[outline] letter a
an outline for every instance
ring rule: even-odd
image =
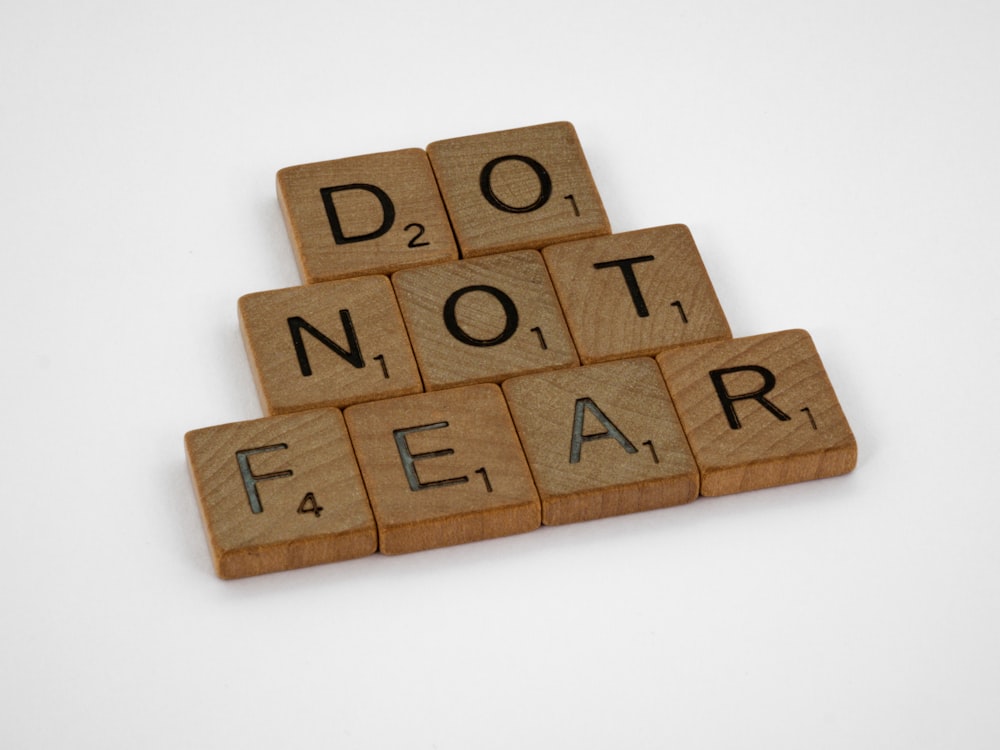
[[[611,438],[617,441],[627,453],[633,454],[638,451],[631,442],[596,405],[593,400],[587,397],[576,399],[569,463],[573,464],[580,462],[582,444],[593,440]],[[583,431],[583,424],[586,410],[590,412],[604,427],[604,431],[585,435]]]

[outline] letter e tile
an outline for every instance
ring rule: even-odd
[[[427,150],[464,258],[521,249],[537,249],[556,242],[610,233],[609,223],[574,128],[568,121],[547,124],[438,141],[427,146]]]
[[[791,330],[678,348],[664,352],[657,358],[700,470],[702,495],[721,495],[844,474],[856,467],[857,445],[811,337],[804,330]]]
[[[386,276],[370,276],[246,295],[239,300],[238,307],[245,344],[264,409],[270,415],[326,406],[344,407],[349,404],[423,391],[421,381],[391,284]]]
[[[402,268],[459,258],[454,237],[426,152],[421,149],[411,148],[396,151],[358,156],[284,168],[277,173],[278,198],[303,280],[306,284],[367,274],[387,274]]]
[[[557,525],[671,506],[692,501],[698,496],[698,471],[659,371],[651,358],[636,358],[514,378],[504,382],[503,388],[542,501],[543,524]]]
[[[377,551],[376,527],[340,410],[323,409],[193,430],[184,437],[188,462],[217,573],[222,579],[237,578],[366,556]]]
[[[481,384],[351,406],[344,413],[371,501],[378,528],[380,550],[387,554],[404,553],[530,531],[540,526],[540,508],[537,494],[499,385]]]

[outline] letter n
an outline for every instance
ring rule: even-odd
[[[308,377],[312,375],[312,370],[306,350],[302,334],[303,329],[357,369],[363,368],[365,364],[350,314],[346,308],[339,311],[341,320],[347,339],[348,346],[346,349],[335,342],[299,316],[289,317],[287,321],[301,372],[303,376]]]

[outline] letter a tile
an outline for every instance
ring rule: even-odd
[[[857,445],[810,335],[801,329],[683,347],[664,352],[657,358],[701,473],[702,495],[720,495],[845,474],[856,466]]]
[[[302,277],[306,284],[361,275],[388,274],[398,269],[458,258],[450,223],[426,154],[422,149],[406,149],[283,168],[277,175],[278,197]]]
[[[421,381],[391,284],[385,276],[370,276],[245,295],[238,303],[242,331],[261,400],[268,415],[326,406],[343,407],[354,403],[423,391]]]
[[[540,526],[539,500],[499,385],[482,384],[352,406],[345,410],[345,417],[372,504],[378,528],[380,550],[387,554],[404,553],[530,531]]]
[[[377,544],[376,527],[340,410],[323,409],[193,430],[185,436],[187,457],[217,574],[222,578],[237,578],[366,556],[375,552]]]
[[[439,141],[428,145],[427,150],[464,258],[521,249],[537,249],[556,242],[610,233],[609,223],[574,128],[568,121],[547,124]]]
[[[690,231],[683,225],[670,225],[549,246],[542,251],[582,362],[588,363],[641,355],[651,356],[676,345],[731,338],[729,326]]]
[[[659,370],[651,358],[637,358],[509,379],[502,385],[541,498],[544,524],[562,524],[671,506],[692,501],[698,496],[698,471]]]

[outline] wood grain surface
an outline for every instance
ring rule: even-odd
[[[239,577],[381,552],[404,553],[690,502],[698,496],[728,494],[847,473],[857,462],[856,442],[810,336],[801,329],[735,339],[689,227],[677,223],[613,235],[575,130],[566,121],[437,141],[427,146],[302,165],[278,171],[278,195],[305,286],[247,294],[238,301],[240,325],[264,411],[272,417],[191,431],[185,438],[187,455],[217,571],[221,577]]]
[[[238,302],[239,317],[247,352],[264,409],[267,414],[285,413],[324,406],[344,407],[350,404],[423,391],[422,384],[391,284],[386,276],[369,276],[245,295]]]
[[[544,524],[562,524],[671,506],[694,500],[698,495],[698,470],[656,363],[648,357],[592,365],[510,379],[502,385],[541,498]]]
[[[854,469],[857,457],[856,442],[810,335],[804,330],[792,330],[685,347],[664,352],[657,358],[701,473],[701,492],[705,495],[720,495],[844,474]]]
[[[475,382],[497,382],[515,375],[577,365],[579,361],[544,264],[538,251],[527,250],[441,264],[397,272],[392,279],[425,387],[428,391]]]
[[[481,384],[357,405],[345,410],[345,417],[377,520],[380,550],[387,554],[397,554],[525,532],[540,526],[540,507],[535,487],[500,388],[492,384]]]
[[[432,142],[427,148],[463,257],[530,248],[535,249],[561,241],[609,233],[610,225],[574,127],[566,121],[546,124]]]
[[[376,551],[377,536],[375,523],[340,410],[324,409],[204,428],[186,433],[185,444],[189,467],[217,573],[222,578],[237,578],[366,556]]]
[[[558,244],[544,248],[543,255],[581,359],[585,363],[643,355],[653,355],[670,347],[697,342],[731,338],[730,328],[689,228],[677,224]]]
[[[412,148],[288,167],[279,171],[276,178],[278,198],[303,281],[307,284],[367,274],[387,274],[402,268],[459,258],[450,223],[425,151]]]

